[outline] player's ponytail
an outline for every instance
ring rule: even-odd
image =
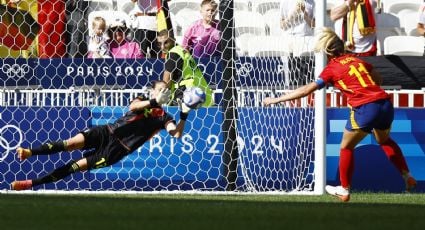
[[[345,53],[345,48],[344,43],[332,29],[325,27],[324,27],[319,35],[315,46],[314,51],[317,52],[323,51],[326,55],[336,57],[341,55]]]

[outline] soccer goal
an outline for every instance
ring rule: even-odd
[[[308,98],[264,108],[261,101],[266,97],[283,94],[312,81],[323,66],[323,57],[313,53],[313,34],[298,36],[282,32],[278,1],[250,0],[246,1],[220,0],[218,4],[217,27],[221,32],[218,55],[196,59],[198,65],[213,92],[214,105],[191,111],[183,137],[175,140],[162,130],[136,151],[112,166],[75,174],[56,182],[34,187],[31,191],[50,191],[177,192],[181,191],[204,192],[225,192],[319,194],[323,193],[325,177],[325,98],[323,90]],[[7,39],[0,40],[0,190],[9,191],[11,182],[39,177],[68,162],[83,157],[82,151],[64,152],[53,155],[34,156],[20,163],[15,154],[17,146],[33,147],[49,141],[65,140],[90,127],[109,123],[123,115],[132,99],[141,94],[148,96],[151,81],[162,79],[165,58],[86,58],[92,20],[97,16],[104,17],[108,26],[116,18],[125,19],[128,29],[127,40],[137,42],[135,31],[139,28],[131,15],[136,6],[130,1],[82,1],[81,8],[71,11],[63,0],[49,6],[50,1],[39,1],[38,7],[27,4],[0,4],[1,11],[5,12],[0,27],[6,29]],[[200,9],[202,1],[174,0],[164,7],[164,1],[157,1],[157,9],[171,21],[172,27],[167,27],[173,34],[178,44],[182,43],[188,26],[201,18]],[[324,25],[325,3],[316,0],[315,10],[316,28]],[[304,18],[301,14],[285,25],[290,29],[296,27]],[[178,119],[178,107],[166,105],[165,110]],[[147,53],[155,49],[148,46]]]

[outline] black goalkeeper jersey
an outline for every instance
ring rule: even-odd
[[[143,110],[135,112],[129,111],[122,117],[118,119],[113,123],[107,125],[111,134],[115,136],[128,151],[133,151],[142,145],[159,131],[165,129],[167,122],[174,122],[173,117],[164,111],[162,107],[155,107],[153,108],[146,108]],[[145,96],[140,96],[135,99],[144,100],[148,100]]]

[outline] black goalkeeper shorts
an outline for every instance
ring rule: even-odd
[[[100,168],[112,165],[119,161],[123,158],[128,155],[128,151],[121,144],[117,138],[110,134],[107,125],[101,126],[96,126],[81,132],[84,136],[85,140],[85,145],[84,150],[95,149],[85,153],[84,156],[87,159],[88,169],[93,169]]]

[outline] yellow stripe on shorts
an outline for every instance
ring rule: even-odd
[[[359,127],[356,121],[355,120],[354,114],[354,110],[351,110],[350,113],[350,122],[353,130],[354,129],[359,129]]]

